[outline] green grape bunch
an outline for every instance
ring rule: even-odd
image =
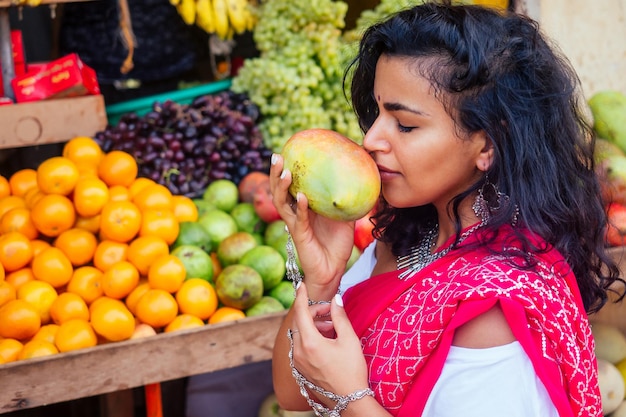
[[[236,92],[246,92],[250,98],[259,108],[262,115],[259,125],[266,146],[276,152],[280,152],[285,142],[295,133],[301,130],[312,128],[333,129],[359,143],[362,139],[362,133],[343,87],[343,76],[348,60],[342,31],[345,25],[345,16],[348,6],[344,1],[320,0],[268,0],[261,3],[258,10],[258,20],[253,35],[259,53],[258,57],[247,59],[233,80],[231,89]]]

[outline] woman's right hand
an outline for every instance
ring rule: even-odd
[[[354,222],[345,222],[333,220],[317,214],[308,208],[308,199],[301,193],[295,201],[288,191],[292,179],[291,174],[288,170],[283,170],[284,165],[282,156],[278,154],[273,154],[270,175],[270,186],[275,207],[289,230],[296,248],[301,266],[306,278],[307,286],[312,297],[325,296],[324,300],[331,298],[337,290],[340,279],[344,272],[354,244]]]

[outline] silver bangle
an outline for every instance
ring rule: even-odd
[[[321,300],[323,301],[317,301],[309,299],[308,301],[308,305],[310,306],[317,305],[324,305],[329,304],[332,302],[330,301]]]
[[[293,334],[296,332],[288,328],[287,335],[290,342],[289,361],[293,376],[300,389],[300,393],[304,397],[316,416],[321,417],[340,417],[340,413],[347,408],[350,402],[353,402],[368,396],[374,397],[374,392],[369,388],[361,389],[345,396],[341,396],[325,390],[309,381],[296,369],[293,360]],[[307,388],[322,395],[337,403],[332,410],[317,402],[311,398],[308,393]]]

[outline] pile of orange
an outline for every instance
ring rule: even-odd
[[[179,234],[179,222],[197,220],[198,210],[190,198],[174,195],[164,186],[146,178],[138,177],[138,164],[130,154],[120,151],[105,153],[91,137],[75,137],[65,144],[62,155],[46,159],[35,169],[21,169],[8,178],[0,176],[0,363],[86,348],[97,344],[124,340],[148,333],[166,332],[246,317],[243,311],[220,306],[213,286],[202,279],[185,279],[185,268],[168,250]]]

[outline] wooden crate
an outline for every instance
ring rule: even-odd
[[[50,100],[46,100],[28,103],[0,106],[0,148],[12,148],[44,144],[63,142],[68,140],[75,136],[92,136],[106,127],[107,119],[103,95],[91,95],[87,96]]]
[[[272,350],[277,331],[286,313],[281,312],[229,322],[139,339],[101,345],[91,348],[21,361],[11,362],[0,366],[0,414],[45,405],[97,395],[126,391],[133,388],[271,359]]]

